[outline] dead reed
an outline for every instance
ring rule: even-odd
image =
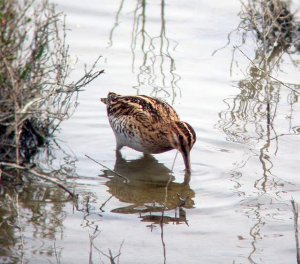
[[[293,212],[294,220],[294,233],[296,244],[296,256],[297,264],[300,264],[300,255],[299,238],[298,222],[299,214],[298,205],[295,201],[294,199],[291,199],[292,208]]]
[[[296,25],[294,21],[294,17],[290,10],[287,2],[278,0],[258,1],[253,1],[249,0],[246,2],[242,2],[242,9],[240,15],[242,19],[240,26],[242,28],[247,32],[254,31],[256,35],[258,41],[264,44],[267,49],[271,49],[277,47],[285,48],[289,47],[292,42],[293,34],[296,29]]]
[[[78,93],[80,89],[104,72],[96,70],[96,65],[98,61],[75,82],[68,83],[68,77],[71,72],[69,49],[66,43],[66,29],[63,14],[56,11],[54,5],[49,4],[47,0],[42,2],[33,0],[0,0],[0,161],[13,163],[19,166],[29,163],[32,156],[37,151],[38,147],[44,144],[55,132],[62,121],[70,117],[76,106]]]
[[[281,58],[285,54],[292,54],[300,51],[300,24],[295,15],[291,9],[291,4],[289,1],[275,0],[260,0],[256,1],[248,0],[241,1],[242,7],[239,14],[241,21],[237,29],[242,35],[241,47],[251,36],[256,44],[255,55],[255,59],[259,68],[265,70],[271,70],[277,67]],[[295,66],[299,66],[297,61],[290,57]],[[237,49],[234,46],[234,51]]]
[[[271,62],[276,64],[281,56],[285,53],[291,54],[300,51],[300,24],[295,15],[291,10],[291,4],[289,1],[275,0],[255,0],[241,0],[241,10],[239,14],[241,20],[237,28],[228,34],[228,42],[223,48],[227,47],[230,43],[233,34],[236,33],[239,39],[234,46],[232,51],[236,51],[237,47],[241,48],[250,39],[252,39],[256,45],[255,52],[256,59],[259,63],[263,64],[260,68]],[[213,54],[214,54],[222,48],[214,51]]]

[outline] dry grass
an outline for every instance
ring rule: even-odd
[[[296,256],[297,264],[300,264],[300,255],[299,238],[298,221],[299,216],[299,212],[298,205],[293,198],[291,201],[293,213],[294,219],[294,233],[296,244]]]
[[[56,12],[55,7],[46,1],[42,2],[33,0],[0,0],[0,131],[0,162],[12,162],[18,165],[28,163],[32,155],[36,152],[38,147],[44,144],[48,138],[52,136],[62,121],[70,117],[76,106],[78,91],[103,72],[94,70],[97,62],[76,82],[67,83],[67,79],[71,71],[70,64],[70,58],[65,40],[66,29],[63,15]]]
[[[254,31],[256,34],[258,40],[265,45],[267,49],[274,48],[272,47],[280,46],[283,48],[289,47],[292,41],[293,33],[295,31],[296,27],[293,14],[290,11],[287,3],[283,1],[275,0],[269,1],[254,1],[242,2],[242,9],[240,15],[242,19],[241,26],[247,31]]]
[[[256,45],[255,50],[256,60],[263,65],[272,63],[276,64],[281,56],[285,53],[292,54],[300,51],[300,23],[295,15],[291,10],[290,3],[289,1],[275,0],[255,0],[241,0],[241,11],[239,12],[240,22],[236,29],[229,33],[227,43],[223,48],[228,46],[230,44],[233,33],[237,34],[239,40],[235,42],[234,52],[236,51],[236,47],[241,47],[248,42],[251,38]],[[221,49],[213,51],[214,54]]]

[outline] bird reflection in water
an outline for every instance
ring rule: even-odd
[[[109,192],[121,202],[129,203],[130,205],[113,209],[111,212],[123,214],[138,214],[143,222],[160,223],[187,223],[186,214],[185,209],[193,208],[194,203],[193,198],[195,194],[188,184],[190,175],[186,174],[183,183],[174,182],[175,177],[172,175],[172,171],[162,164],[157,161],[152,155],[145,155],[138,159],[129,161],[124,159],[120,154],[117,154],[114,172],[106,169],[103,174],[110,179],[106,183]],[[129,180],[124,182],[124,178],[119,177],[113,172],[125,177]]]

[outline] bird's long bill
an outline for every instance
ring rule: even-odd
[[[185,164],[186,172],[190,174],[191,172],[190,156],[190,153],[188,152],[183,151],[182,153],[183,159]]]

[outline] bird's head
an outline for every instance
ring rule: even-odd
[[[176,121],[174,124],[170,137],[170,141],[173,148],[176,149],[182,154],[183,158],[185,164],[186,172],[189,173],[191,172],[190,157],[190,152],[193,146],[196,141],[196,134],[193,128],[188,123],[180,121]]]

